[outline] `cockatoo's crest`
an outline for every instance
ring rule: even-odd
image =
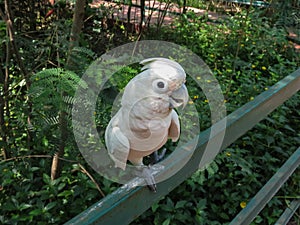
[[[175,89],[179,88],[184,82],[185,84],[186,75],[184,70],[181,66],[181,65],[176,62],[169,59],[163,58],[149,58],[151,59],[146,59],[140,62],[141,66],[143,64],[142,71],[150,70],[148,74],[155,77],[159,77],[175,83],[176,85]]]
[[[172,60],[164,58],[160,58],[159,57],[155,58],[152,58],[146,59],[140,62],[141,65],[145,65],[142,67],[142,71],[146,69],[155,69],[160,68],[164,66],[168,66],[176,69],[182,73],[185,74],[185,72],[181,65],[178,63]]]

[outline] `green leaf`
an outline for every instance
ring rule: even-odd
[[[269,145],[275,142],[275,141],[274,137],[270,136],[267,136],[266,139],[268,146],[271,146]]]
[[[66,183],[61,183],[59,184],[57,189],[59,190],[57,191],[61,191],[66,185]]]
[[[229,216],[225,213],[222,212],[219,214],[221,218],[228,220],[229,220]]]
[[[217,164],[213,161],[206,169],[208,173],[208,177],[212,177],[217,171],[218,167],[214,165]]]
[[[49,184],[51,183],[51,179],[49,175],[45,173],[43,175],[43,179],[44,183]]]
[[[258,215],[255,219],[255,221],[254,219],[255,224],[261,224],[263,221],[262,217]]]
[[[187,201],[183,200],[179,201],[178,201],[175,206],[175,209],[182,208],[186,205]]]
[[[48,147],[49,143],[46,137],[45,136],[42,140],[44,146],[47,147]]]
[[[154,203],[151,207],[153,213],[157,211],[156,210],[159,208],[159,204],[157,203],[158,202]]]
[[[31,167],[30,170],[32,172],[38,171],[42,168],[38,167]]]
[[[57,205],[57,202],[51,202],[44,207],[44,211],[48,211],[53,208]]]
[[[20,212],[21,211],[25,209],[27,209],[33,206],[30,204],[22,203],[19,208]]]
[[[166,219],[162,224],[163,225],[169,225],[171,221],[171,218],[170,217]]]
[[[8,202],[5,206],[6,207],[2,210],[8,211],[12,211],[17,210],[17,208],[12,202]]]
[[[287,124],[283,126],[285,127],[284,128],[290,131],[295,132],[297,132]]]
[[[36,209],[31,211],[30,210],[29,215],[33,216],[37,216],[42,214],[43,213],[42,209]]]
[[[207,200],[205,199],[201,199],[197,204],[197,208],[200,209],[205,209],[206,208]]]
[[[66,190],[62,192],[57,195],[59,197],[65,197],[66,198],[73,195],[74,193],[74,191],[72,190]]]
[[[162,204],[161,207],[161,209],[167,212],[173,212],[174,208],[174,205],[171,199],[168,197],[166,200],[166,204]]]

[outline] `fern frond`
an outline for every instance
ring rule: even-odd
[[[74,104],[75,100],[76,99],[72,96],[63,96],[63,101],[68,104]]]
[[[77,89],[78,85],[82,86],[85,83],[79,81],[80,79],[74,72],[58,68],[53,68],[51,69],[46,69],[37,73],[31,78],[32,84],[28,92],[30,98],[32,103],[32,119],[33,127],[29,128],[32,130],[36,129],[35,130],[40,133],[41,136],[55,136],[59,133],[59,117],[61,112],[66,112],[67,119],[71,121],[70,117],[72,108],[72,104],[74,103],[74,96]]]
[[[93,60],[95,60],[97,56],[96,56],[95,52],[94,52],[90,49],[89,49],[82,47],[75,47],[73,50],[73,52],[78,54],[87,56],[88,57]]]
[[[81,76],[92,62],[96,59],[96,54],[91,50],[86,48],[80,47],[75,47],[72,51],[72,52],[70,56],[70,62],[68,66],[72,68],[68,68],[75,72],[79,75]]]
[[[59,123],[59,117],[57,116],[53,117],[47,117],[45,118],[45,122],[50,125],[55,125]]]

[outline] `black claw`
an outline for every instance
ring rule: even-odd
[[[155,184],[151,185],[147,185],[147,186],[149,189],[151,191],[155,193],[157,192],[157,188]]]

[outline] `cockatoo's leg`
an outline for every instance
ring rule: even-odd
[[[152,170],[150,166],[143,166],[139,168],[140,172],[140,173],[139,177],[140,175],[143,179],[144,177],[145,183],[146,181],[147,186],[151,191],[155,192],[157,191],[156,184],[154,177],[152,174],[153,171]]]
[[[153,169],[152,171],[151,166],[145,166],[143,163],[143,158],[137,158],[133,160],[130,160],[136,167],[137,168],[136,173],[137,176],[143,178],[145,181],[148,187],[151,191],[156,192],[156,184],[153,174],[152,176]]]
[[[154,160],[152,161],[154,161],[153,164],[160,162],[164,157],[166,152],[166,148],[163,148],[161,153],[159,155],[158,151],[155,151],[153,154],[153,156]]]

